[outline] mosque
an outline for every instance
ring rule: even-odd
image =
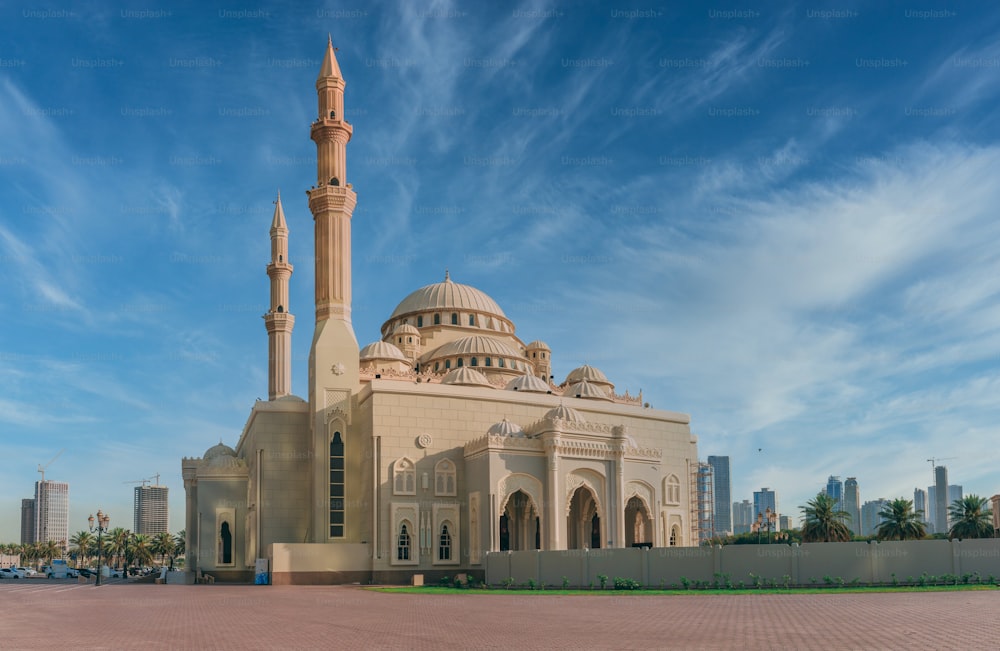
[[[435,577],[483,570],[486,554],[508,550],[560,550],[697,545],[693,476],[697,468],[697,442],[685,414],[648,408],[640,396],[616,393],[613,381],[595,367],[580,365],[558,383],[553,375],[553,348],[538,339],[525,344],[511,319],[487,293],[449,278],[415,290],[399,303],[384,322],[378,340],[360,348],[351,323],[351,218],[358,198],[346,175],[346,148],[354,128],[344,120],[344,81],[332,43],[328,44],[316,85],[319,113],[310,130],[317,149],[317,182],[306,193],[315,224],[315,318],[305,400],[291,392],[291,335],[296,319],[289,311],[289,284],[294,268],[288,258],[288,229],[279,195],[271,223],[270,308],[263,318],[268,338],[268,401],[257,400],[234,448],[219,442],[199,457],[181,460],[186,493],[187,570],[222,581],[250,581],[257,558],[269,559],[272,583],[408,582],[415,573]]]

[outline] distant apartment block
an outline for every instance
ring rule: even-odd
[[[150,486],[135,486],[134,493],[134,532],[148,536],[169,531],[168,494],[168,487],[156,485]]]
[[[888,503],[888,499],[883,498],[869,501],[864,503],[861,508],[861,536],[870,536],[875,534],[877,527],[883,520],[878,515]]]
[[[30,544],[35,542],[34,536],[35,532],[35,502],[34,498],[27,498],[22,499],[21,510],[21,521],[20,544]]]
[[[852,532],[857,536],[860,532],[860,495],[858,483],[856,477],[848,477],[844,484],[843,510],[847,512],[849,516],[848,525]]]
[[[69,483],[47,480],[35,482],[35,521],[34,534],[35,542],[55,541],[65,548],[68,544],[69,534],[68,520],[69,502]]]
[[[750,500],[742,500],[744,501],[732,503],[733,515],[733,534],[749,533],[754,518],[753,505]]]

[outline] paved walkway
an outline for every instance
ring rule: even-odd
[[[28,580],[0,584],[0,610],[3,614],[0,649],[151,649],[590,649],[901,649],[992,648],[1000,641],[1000,591],[888,594],[615,596],[477,595],[422,595],[377,593],[354,586],[169,586],[114,583],[100,587],[69,582]]]

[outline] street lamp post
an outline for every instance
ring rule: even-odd
[[[778,515],[776,511],[772,511],[768,506],[764,513],[758,513],[756,520],[751,526],[751,530],[757,532],[757,543],[760,545],[761,531],[766,529],[767,535],[767,543],[770,544],[770,533],[775,527]]]
[[[96,530],[98,534],[98,561],[97,576],[95,586],[101,586],[103,544],[102,546],[102,535],[108,528],[110,517],[99,509],[97,513],[96,522]],[[89,530],[95,532],[95,517],[92,513],[88,518]]]

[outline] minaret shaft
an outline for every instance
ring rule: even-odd
[[[293,267],[288,261],[288,232],[279,194],[270,231],[271,245],[271,261],[267,268],[267,273],[270,279],[270,304],[268,312],[263,316],[268,334],[268,389],[269,401],[291,394],[291,337],[294,326],[294,316],[288,312],[289,304],[289,280],[293,272]]]

